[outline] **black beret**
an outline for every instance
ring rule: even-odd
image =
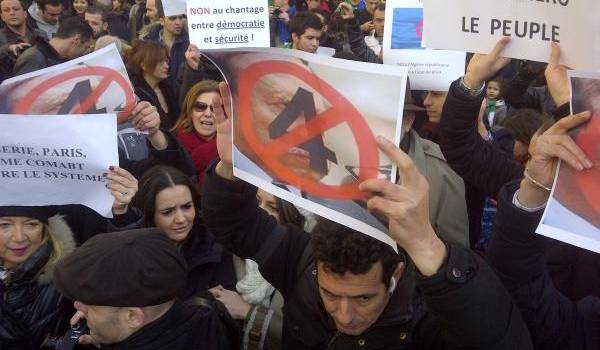
[[[179,251],[175,244],[170,241],[163,232],[157,229],[139,229],[135,230],[96,235],[57,264],[54,273],[54,281],[59,291],[68,298],[91,305],[122,307],[141,307],[158,305],[176,298],[185,290],[187,279],[187,265],[185,259]]]
[[[54,215],[55,213],[51,208],[43,206],[0,206],[0,217],[26,217],[40,220],[41,221],[46,224],[48,224],[48,219]]]

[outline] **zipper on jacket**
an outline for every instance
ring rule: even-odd
[[[333,344],[339,336],[341,332],[337,331],[336,332],[329,342],[328,343],[327,348],[325,349],[329,349]]]

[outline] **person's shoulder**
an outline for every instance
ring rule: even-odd
[[[440,146],[432,141],[422,138],[420,136],[416,136],[419,138],[416,141],[420,143],[424,153],[427,157],[433,158],[439,161],[446,163],[446,160],[441,150]]]

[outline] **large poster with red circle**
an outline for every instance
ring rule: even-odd
[[[572,92],[571,108],[574,114],[590,110],[592,118],[584,125],[572,131],[571,135],[581,149],[593,163],[593,168],[580,171],[573,168],[563,162],[560,166],[551,197],[538,232],[564,241],[571,244],[600,253],[600,73],[590,74],[580,72],[570,72]]]
[[[234,112],[234,171],[236,176],[296,205],[396,246],[387,234],[387,225],[366,210],[366,200],[357,187],[363,180],[380,177],[388,178],[395,177],[391,161],[378,150],[374,137],[381,135],[400,144],[402,113],[407,75],[405,68],[348,61],[314,55],[294,50],[276,49],[240,49],[225,51],[209,51],[205,53],[223,72],[232,90],[232,105]]]

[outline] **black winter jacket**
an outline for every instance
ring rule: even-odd
[[[214,232],[221,243],[238,256],[255,260],[259,264],[260,272],[284,297],[283,349],[429,349],[532,349],[527,330],[510,297],[487,264],[466,249],[450,246],[446,263],[435,276],[425,278],[414,272],[415,278],[403,277],[384,310],[374,325],[360,336],[350,336],[337,332],[332,320],[324,309],[319,292],[309,234],[294,227],[277,225],[275,219],[259,208],[256,199],[256,188],[242,181],[227,181],[214,173],[214,164],[208,170],[203,183],[202,209],[209,231]]]
[[[72,307],[72,302],[63,298],[52,282],[52,270],[54,265],[48,263],[53,250],[51,243],[45,243],[31,257],[12,271],[12,277],[8,280],[0,280],[0,350],[37,350],[48,335],[54,337],[64,334],[69,327],[69,320],[75,312]],[[72,251],[75,245],[71,231],[62,219],[55,217],[50,219],[49,234],[64,245],[64,250],[59,257]]]
[[[174,126],[180,114],[180,107],[175,93],[170,84],[166,81],[161,81],[158,86],[164,97],[167,103],[168,109],[168,113],[163,109],[156,94],[143,77],[135,76],[137,75],[130,74],[130,79],[136,95],[140,100],[149,102],[158,109],[161,119],[161,128],[169,130]]]
[[[41,38],[37,38],[35,41],[35,45],[25,51],[18,57],[13,70],[13,76],[16,76],[42,69],[62,63],[67,60],[59,54],[50,44],[49,42]]]
[[[544,211],[530,213],[516,207],[512,204],[514,194],[519,187],[519,182],[512,182],[501,190],[498,200],[498,208],[494,230],[487,254],[488,261],[505,285],[520,310],[529,329],[536,349],[551,350],[600,350],[600,297],[587,297],[577,302],[571,301],[556,289],[548,273],[545,256],[547,243],[547,239],[534,233]]]
[[[228,340],[223,335],[216,315],[213,310],[206,310],[176,302],[167,313],[155,321],[145,326],[122,342],[117,344],[110,345],[104,348],[109,350],[229,350]]]

